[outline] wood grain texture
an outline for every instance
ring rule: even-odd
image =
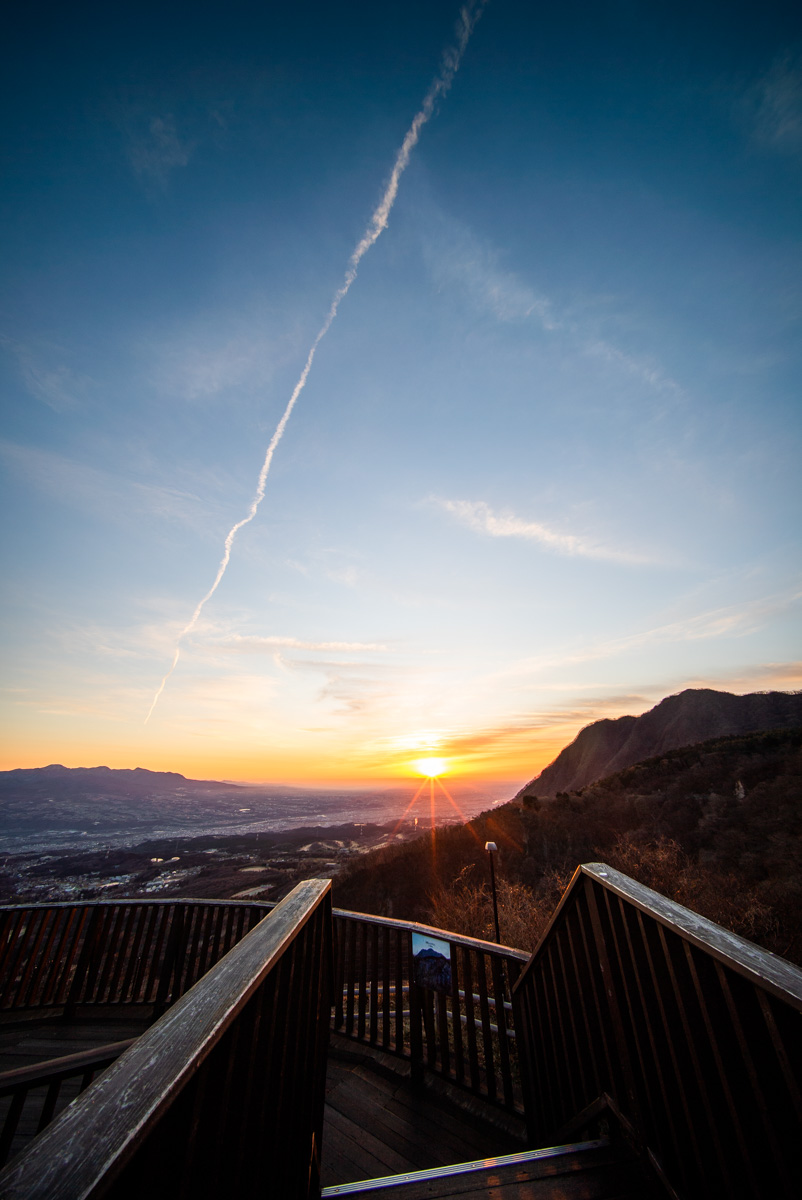
[[[82,1094],[0,1178],[0,1190],[5,1200],[69,1200],[105,1194],[128,1160],[193,1077],[199,1073],[211,1051],[282,957],[330,890],[330,882],[313,880],[301,884],[225,956],[125,1053],[91,1088]]]

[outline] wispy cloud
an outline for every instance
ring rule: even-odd
[[[766,75],[749,90],[748,103],[751,110],[752,129],[755,140],[763,147],[785,154],[794,155],[802,152],[802,51],[796,50],[787,52],[775,59]]]
[[[490,313],[498,320],[504,322],[524,322],[533,318],[544,330],[553,331],[563,328],[550,301],[501,265],[499,253],[459,221],[447,219],[440,211],[429,215],[424,243],[424,252],[427,264],[436,284],[440,287],[458,286],[477,308]],[[436,236],[432,236],[432,225],[436,231]]]
[[[718,674],[714,677],[708,676],[695,677],[686,681],[683,686],[698,687],[722,688],[740,693],[755,690],[773,690],[792,691],[802,689],[802,661],[792,661],[785,663],[772,663],[756,664],[736,668],[729,672]]]
[[[213,515],[207,502],[189,486],[183,488],[174,483],[167,485],[126,478],[122,469],[115,472],[106,471],[59,453],[0,439],[0,458],[29,485],[66,503],[110,521],[126,525],[146,514],[168,522],[186,526],[205,536],[209,534],[209,523]],[[208,491],[208,479],[204,479],[204,490]]]
[[[363,652],[367,653],[386,652],[389,647],[380,643],[338,641],[332,640],[313,641],[287,636],[264,636],[232,634],[215,645],[219,648],[241,652],[272,651],[276,649],[292,649],[305,651],[359,653]]]
[[[166,331],[162,329],[141,341],[136,351],[145,362],[144,372],[160,394],[192,402],[213,400],[219,397],[230,405],[233,394],[244,389],[258,394],[261,400],[277,369],[296,357],[299,341],[295,332],[272,335],[271,330],[271,315],[257,299],[233,316],[230,310],[212,311]]]
[[[582,703],[547,709],[538,709],[511,715],[504,720],[490,726],[445,732],[438,742],[437,751],[445,756],[471,761],[494,758],[506,754],[520,755],[529,746],[535,751],[540,749],[544,741],[551,745],[556,736],[562,746],[565,735],[572,737],[575,730],[605,717],[617,716],[634,711],[641,712],[653,704],[652,700],[640,694],[628,694],[589,699]]]
[[[519,539],[536,543],[548,551],[562,555],[628,563],[645,563],[655,561],[646,556],[632,552],[605,546],[586,537],[557,531],[541,522],[524,519],[507,510],[496,514],[486,502],[432,498],[431,502],[441,507],[464,525],[478,533],[495,538]]]
[[[44,403],[57,412],[66,412],[80,407],[84,401],[92,381],[89,377],[64,363],[62,354],[58,347],[46,346],[34,347],[17,343],[5,336],[0,336],[0,345],[15,357],[24,386],[30,395]]]
[[[430,271],[438,287],[458,287],[478,310],[488,313],[500,322],[524,324],[531,322],[546,333],[568,339],[576,351],[587,357],[599,358],[642,382],[656,392],[681,396],[682,389],[657,362],[625,350],[599,333],[598,321],[584,321],[576,316],[576,309],[563,308],[502,264],[499,251],[460,222],[436,210],[427,214],[429,222],[424,239],[424,254]]]
[[[787,592],[736,605],[721,607],[647,629],[620,638],[606,640],[560,655],[528,658],[517,663],[506,672],[514,675],[610,658],[651,645],[680,643],[730,637],[743,637],[758,631],[772,618],[797,606],[802,598],[802,590],[795,588]]]
[[[168,114],[164,116],[155,116],[150,120],[147,132],[132,138],[128,150],[130,165],[135,175],[147,185],[165,188],[171,174],[175,169],[187,166],[196,147],[196,142],[179,136],[174,117]]]

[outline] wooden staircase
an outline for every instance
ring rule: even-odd
[[[645,1200],[649,1197],[666,1196],[648,1177],[640,1161],[625,1148],[606,1139],[547,1148],[328,1187],[322,1190],[321,1197],[329,1198],[359,1195],[384,1200],[423,1200],[427,1198],[459,1197],[463,1200],[568,1200]]]

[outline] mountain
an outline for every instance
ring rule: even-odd
[[[802,693],[762,692],[740,696],[708,689],[687,689],[660,702],[656,707],[641,715],[599,720],[583,729],[572,743],[561,752],[556,759],[522,789],[516,799],[536,795],[541,798],[554,797],[557,793],[573,791],[644,760],[714,738],[745,734],[757,731],[802,725]]]
[[[43,791],[57,786],[61,793],[68,791],[90,795],[103,794],[134,795],[140,793],[171,793],[177,789],[235,788],[240,785],[188,779],[177,772],[157,772],[138,767],[131,769],[114,769],[104,766],[85,768],[68,768],[58,763],[41,768],[21,768],[0,772],[0,794],[9,789],[24,789],[30,792]]]
[[[543,930],[579,862],[605,862],[647,886],[795,962],[802,962],[802,725],[712,739],[659,754],[582,788],[544,801],[533,796],[489,810],[465,824],[437,831],[436,840],[427,835],[355,857],[333,881],[335,907],[414,921],[486,939],[493,939],[493,917],[486,841],[496,842],[495,869],[502,942],[530,950]]]
[[[250,825],[281,827],[285,823],[320,825],[322,815],[345,808],[341,793],[317,792],[282,786],[252,786],[218,781],[189,779],[178,773],[153,771],[142,768],[114,769],[104,766],[73,769],[54,764],[40,768],[0,771],[0,852],[44,845],[88,845],[94,840],[142,840],[160,832],[200,833],[211,828],[241,830]],[[369,809],[371,797],[361,807]]]

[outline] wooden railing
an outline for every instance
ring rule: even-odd
[[[545,1144],[579,1127],[605,1104],[624,1119],[670,1185],[684,1198],[801,1196],[800,1137],[802,1130],[802,971],[600,863],[580,867],[514,990],[532,1144]]]
[[[77,1196],[178,1198],[182,1197],[271,1194],[293,1200],[319,1194],[319,1155],[323,1113],[326,1051],[331,1009],[331,915],[329,882],[313,880],[301,884],[192,987],[0,1174],[0,1192],[5,1200],[73,1200]],[[129,968],[115,963],[108,970],[119,980]]]
[[[425,1069],[511,1111],[523,1113],[523,1098],[519,1082],[518,1056],[512,1006],[512,986],[528,956],[523,952],[414,923],[334,910],[335,1003],[333,1029],[354,1040],[410,1060],[414,1079],[420,1079]],[[428,935],[449,944],[450,980],[446,992],[416,985],[412,968],[412,934]]]
[[[62,1056],[58,1058],[5,1072],[0,1075],[0,1109],[2,1116],[0,1127],[0,1167],[23,1148],[35,1134],[41,1132],[68,1103],[88,1087],[96,1075],[112,1063],[131,1045],[135,1039],[128,1039],[86,1051]]]
[[[43,906],[10,906],[0,910],[0,1012],[60,1008],[69,1012],[83,1005],[152,1005],[161,1010],[188,990],[274,907],[257,904],[220,901],[169,900],[133,901],[62,903]]]

